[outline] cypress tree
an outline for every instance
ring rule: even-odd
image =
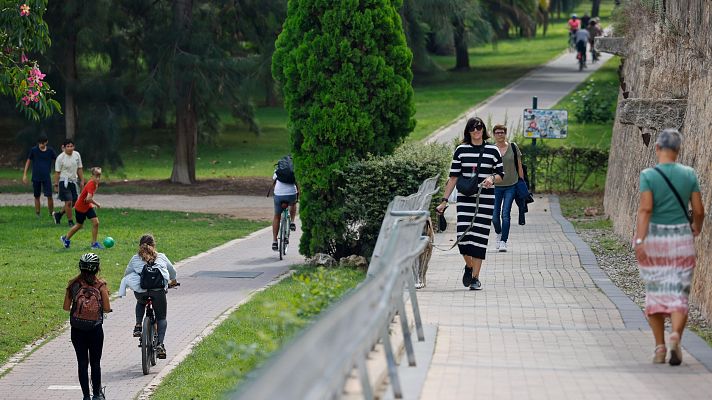
[[[340,183],[334,171],[371,153],[377,155],[391,153],[415,127],[411,68],[412,54],[407,46],[398,10],[401,0],[289,0],[287,18],[277,42],[273,62],[273,76],[282,85],[285,105],[289,115],[289,128],[297,179],[301,188],[301,214],[303,235],[299,251],[308,256],[318,252],[325,252],[342,257],[341,195],[337,189]]]

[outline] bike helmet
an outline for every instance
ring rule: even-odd
[[[577,14],[573,14],[572,13],[571,18],[576,19],[577,18]]]
[[[86,253],[81,256],[79,262],[79,270],[86,271],[91,273],[95,273],[99,270],[100,261],[99,256],[94,253]]]

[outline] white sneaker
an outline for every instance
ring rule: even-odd
[[[496,234],[496,238],[497,246],[499,246],[499,242],[501,241],[501,235],[502,237],[501,232],[500,234]]]
[[[494,243],[496,243],[496,249],[499,250],[500,248],[501,241],[498,240]]]
[[[498,251],[501,252],[506,252],[507,250],[507,243],[503,241],[500,241],[498,247]]]

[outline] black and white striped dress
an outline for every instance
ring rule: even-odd
[[[499,151],[495,145],[486,144],[483,151],[482,145],[476,146],[468,144],[461,144],[456,149],[454,153],[450,171],[450,177],[458,177],[462,175],[468,178],[473,176],[478,163],[479,155],[482,150],[482,159],[477,175],[480,183],[489,176],[496,173],[504,177],[502,158]],[[471,256],[480,259],[485,259],[494,205],[494,187],[482,189],[477,213],[474,225],[458,245],[460,254]],[[475,211],[477,194],[467,196],[458,192],[457,201],[457,226],[458,238],[466,231],[472,220]]]

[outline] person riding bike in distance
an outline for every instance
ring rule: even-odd
[[[569,28],[569,41],[575,45],[575,42],[574,37],[576,33],[581,27],[580,22],[581,22],[578,18],[576,14],[572,14],[570,19],[568,20],[567,24]]]
[[[296,227],[295,223],[297,212],[296,204],[298,200],[299,188],[294,175],[292,160],[290,156],[285,156],[277,163],[275,171],[273,175],[273,182],[271,189],[274,195],[274,212],[272,224],[273,237],[272,250],[279,251],[278,246],[277,239],[282,210],[282,203],[288,203],[291,222],[289,227],[291,231],[295,231]]]
[[[167,304],[166,293],[168,288],[177,285],[176,278],[176,271],[173,265],[164,253],[157,253],[155,238],[148,233],[140,237],[138,252],[131,259],[126,268],[119,291],[119,296],[125,296],[127,287],[133,290],[137,302],[135,309],[136,323],[133,329],[133,337],[140,337],[142,329],[141,323],[145,312],[145,305],[149,296],[151,297],[157,321],[158,343],[156,354],[159,359],[166,359],[166,352],[164,341],[167,325]],[[164,278],[164,286],[154,289],[144,289],[141,285],[141,274],[147,265],[158,269]]]
[[[575,36],[577,55],[577,59],[582,61],[584,68],[586,65],[586,52],[587,44],[590,38],[590,35],[587,29],[581,28],[576,32]]]

